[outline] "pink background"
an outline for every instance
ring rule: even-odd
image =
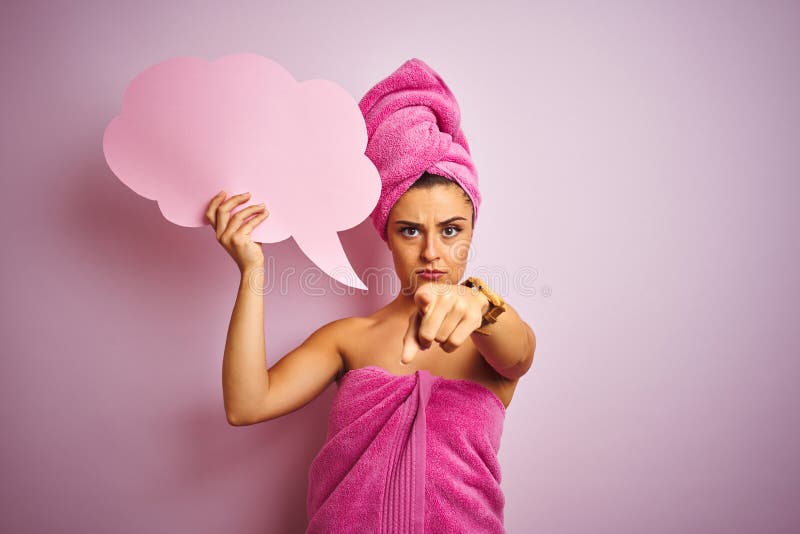
[[[227,425],[221,400],[221,357],[239,276],[235,265],[214,239],[210,228],[179,228],[113,176],[104,161],[100,143],[106,123],[118,113],[124,87],[141,69],[174,56],[195,55],[209,59],[236,52],[257,52],[276,59],[299,79],[329,78],[358,97],[410,57],[420,57],[440,72],[458,98],[484,193],[472,267],[538,275],[501,289],[538,336],[535,364],[521,381],[508,413],[500,456],[509,533],[797,532],[800,527],[800,433],[798,427],[798,183],[800,5],[790,2],[497,3],[425,2],[237,2],[4,2],[0,8],[4,254],[2,344],[1,532],[301,532],[305,525],[306,469],[324,440],[327,413],[335,386],[301,410],[266,424],[238,428]],[[267,361],[271,365],[319,326],[340,316],[370,313],[392,295],[301,291],[297,277],[310,263],[291,240],[264,246],[278,276],[297,269],[286,288],[266,294]],[[368,221],[340,235],[356,270],[392,266],[388,252]]]

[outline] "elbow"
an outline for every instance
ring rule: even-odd
[[[529,350],[529,359],[532,364],[536,347],[536,337],[534,331],[529,326],[529,331],[528,335],[530,347]]]
[[[271,420],[274,416],[270,414],[261,412],[248,412],[243,414],[243,412],[226,412],[227,422],[232,426],[247,426]]]
[[[228,409],[227,406],[225,411],[228,424],[232,426],[245,426],[253,424],[253,420],[244,413],[241,409],[237,410],[233,409]]]
[[[247,426],[252,425],[261,421],[241,417],[241,416],[228,415],[227,418],[229,425],[238,427],[241,426]]]
[[[529,326],[527,335],[528,345],[525,353],[525,357],[521,359],[515,367],[517,378],[519,378],[527,373],[532,365],[536,346],[536,339],[533,331]]]
[[[535,334],[530,326],[529,329],[528,337],[529,343],[529,348],[527,360],[527,365],[525,368],[525,374],[529,370],[531,366],[533,361],[536,348],[536,338]]]
[[[226,412],[226,418],[229,425],[234,426],[243,426],[244,424],[238,416],[232,413]]]
[[[502,375],[511,380],[517,380],[526,374],[532,365],[536,344],[535,336],[532,330],[529,326],[526,333],[526,342],[524,348],[519,351],[524,354],[518,361],[509,367],[498,372]]]
[[[227,422],[232,426],[247,426],[269,420],[274,417],[274,411],[269,409],[265,409],[266,401],[252,402],[237,402],[225,400],[224,406]]]
[[[229,425],[234,426],[241,426],[241,419],[238,414],[237,410],[235,410],[232,402],[223,394],[223,405],[227,421]]]

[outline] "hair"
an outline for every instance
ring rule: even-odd
[[[469,205],[472,211],[472,226],[474,229],[474,220],[475,216],[474,207],[472,201],[464,189],[456,182],[445,177],[439,175],[428,173],[426,170],[408,189],[419,188],[429,189],[438,185],[449,186],[455,186],[460,190],[464,198]]]

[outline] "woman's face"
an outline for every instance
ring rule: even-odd
[[[458,186],[435,185],[431,188],[412,188],[405,192],[390,210],[387,227],[387,242],[393,257],[396,272],[405,290],[415,291],[421,284],[432,281],[420,276],[420,271],[428,268],[445,272],[436,282],[457,284],[465,272],[469,249],[472,237],[472,206]]]

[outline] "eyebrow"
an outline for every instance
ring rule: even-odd
[[[455,216],[448,219],[444,221],[438,223],[438,226],[445,226],[452,222],[457,220],[461,220],[466,221],[467,219],[463,217],[459,216]],[[418,226],[420,225],[420,223],[409,221],[404,220],[400,220],[395,222],[397,224],[404,224]]]

